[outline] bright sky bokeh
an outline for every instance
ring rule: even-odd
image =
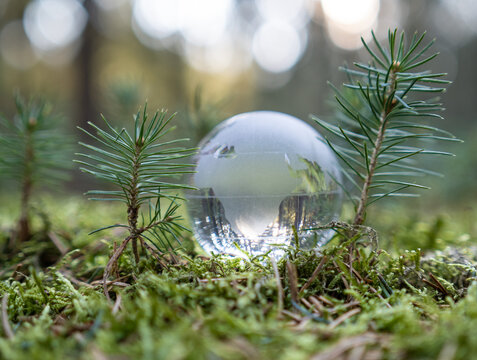
[[[392,0],[200,0],[93,0],[100,12],[119,11],[126,15],[116,20],[127,19],[138,41],[148,48],[159,51],[165,50],[175,52],[182,56],[191,67],[206,73],[228,73],[235,74],[253,68],[270,75],[290,72],[300,61],[306,52],[309,45],[310,31],[314,25],[325,30],[329,40],[343,50],[357,50],[362,46],[361,38],[369,39],[371,29],[380,29],[380,19],[392,18],[395,22],[385,25],[399,26],[400,17]],[[0,37],[0,52],[7,63],[20,69],[27,69],[43,59],[54,66],[63,62],[57,59],[63,54],[64,61],[72,61],[89,17],[82,0],[32,0],[25,9],[21,22],[15,21],[3,27]],[[462,20],[452,28],[442,26],[448,39],[459,38],[464,41],[466,37],[459,32],[477,33],[477,24],[474,20],[477,15],[477,3],[472,0],[437,0],[439,4],[436,11]],[[378,38],[386,33],[377,31]]]

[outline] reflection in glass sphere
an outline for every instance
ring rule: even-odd
[[[201,143],[199,152],[196,158],[196,171],[189,182],[200,190],[187,193],[189,212],[197,240],[206,251],[237,256],[244,256],[234,243],[244,251],[253,255],[263,254],[270,251],[270,256],[279,257],[284,254],[283,247],[294,243],[293,226],[299,231],[300,247],[309,249],[324,245],[332,235],[331,230],[318,232],[305,230],[336,219],[340,212],[342,193],[337,183],[340,179],[340,170],[334,154],[323,142],[321,137],[312,127],[292,116],[276,112],[259,111],[236,115],[217,126]]]

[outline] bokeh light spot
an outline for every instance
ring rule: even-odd
[[[176,33],[180,33],[185,40],[199,46],[212,44],[218,41],[221,36],[226,30],[233,7],[234,3],[232,0],[177,0],[173,1],[167,0],[136,0],[134,4],[133,13],[133,19],[135,26],[139,28],[143,33],[152,38],[159,39],[164,39]]]
[[[23,23],[25,31],[30,41],[35,48],[41,52],[47,52],[71,45],[74,41],[78,39],[87,23],[88,15],[86,11],[78,0],[33,0],[27,7],[24,14]]]
[[[148,36],[159,39],[169,36],[179,30],[179,10],[181,1],[159,0],[137,0],[134,2],[133,13],[133,19],[136,25]]]
[[[362,42],[362,38],[366,41],[371,40],[371,28],[366,30],[361,33],[355,33],[346,31],[342,27],[338,26],[332,22],[328,22],[327,27],[328,35],[334,44],[340,48],[347,50],[357,50],[363,46]]]
[[[306,0],[257,0],[256,5],[261,16],[266,20],[272,21],[270,20],[284,21],[294,25],[302,27],[306,26],[310,19],[310,15],[306,6]]]
[[[197,45],[210,45],[218,41],[226,30],[229,23],[230,16],[232,12],[234,3],[232,0],[181,0],[181,33],[187,41]]]
[[[194,68],[200,71],[208,73],[226,73],[231,75],[239,73],[249,67],[251,62],[251,55],[246,43],[239,39],[235,39],[230,36],[224,36],[221,40],[212,46],[204,47],[200,47],[190,43],[186,44],[184,51],[188,63]]]
[[[380,0],[362,0],[358,1],[352,0],[322,0],[321,2],[329,36],[335,45],[344,49],[352,50],[362,47],[361,36],[368,40],[371,29],[376,25],[380,7]]]
[[[276,21],[267,21],[258,29],[254,36],[252,46],[253,56],[260,67],[267,71],[277,73],[284,72],[290,69],[297,63],[301,56],[302,52],[302,47],[300,43],[300,37],[298,31],[286,22]]]
[[[354,0],[322,0],[322,5],[324,13],[329,20],[334,22],[336,25],[344,27],[350,32],[356,33],[365,30],[371,26],[375,21],[379,11],[380,4],[380,0],[362,0],[358,1]]]

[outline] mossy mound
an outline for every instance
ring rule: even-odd
[[[477,286],[474,282],[476,261],[472,248],[455,247],[403,251],[377,250],[363,237],[359,242],[334,240],[318,254],[291,248],[287,257],[276,264],[266,258],[228,259],[221,256],[206,257],[198,254],[187,238],[175,255],[164,255],[161,262],[145,256],[136,267],[129,253],[120,260],[116,281],[110,284],[112,301],[108,302],[102,292],[101,276],[114,240],[122,240],[120,232],[86,238],[92,219],[102,216],[114,218],[116,210],[72,200],[67,203],[84,214],[71,217],[71,210],[51,210],[53,226],[45,238],[27,243],[14,257],[3,255],[0,288],[3,336],[0,340],[1,358],[9,359],[243,359],[470,359],[477,352],[473,331],[477,326]],[[53,266],[47,267],[41,263],[38,250],[53,249],[58,252]],[[420,233],[414,241],[418,245],[428,238]],[[393,235],[384,233],[381,238]],[[451,236],[459,237],[458,231]]]

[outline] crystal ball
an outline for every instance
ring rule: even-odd
[[[336,157],[318,132],[301,120],[283,113],[268,111],[257,111],[236,115],[219,124],[201,141],[195,160],[195,173],[190,177],[189,184],[199,189],[187,192],[187,207],[197,242],[209,253],[218,253],[243,257],[247,254],[254,256],[264,254],[277,258],[285,254],[284,248],[289,245],[295,246],[295,228],[299,241],[299,247],[307,249],[317,248],[328,242],[332,235],[332,230],[315,231],[310,229],[337,219],[341,209],[342,192],[340,187],[341,173]]]

